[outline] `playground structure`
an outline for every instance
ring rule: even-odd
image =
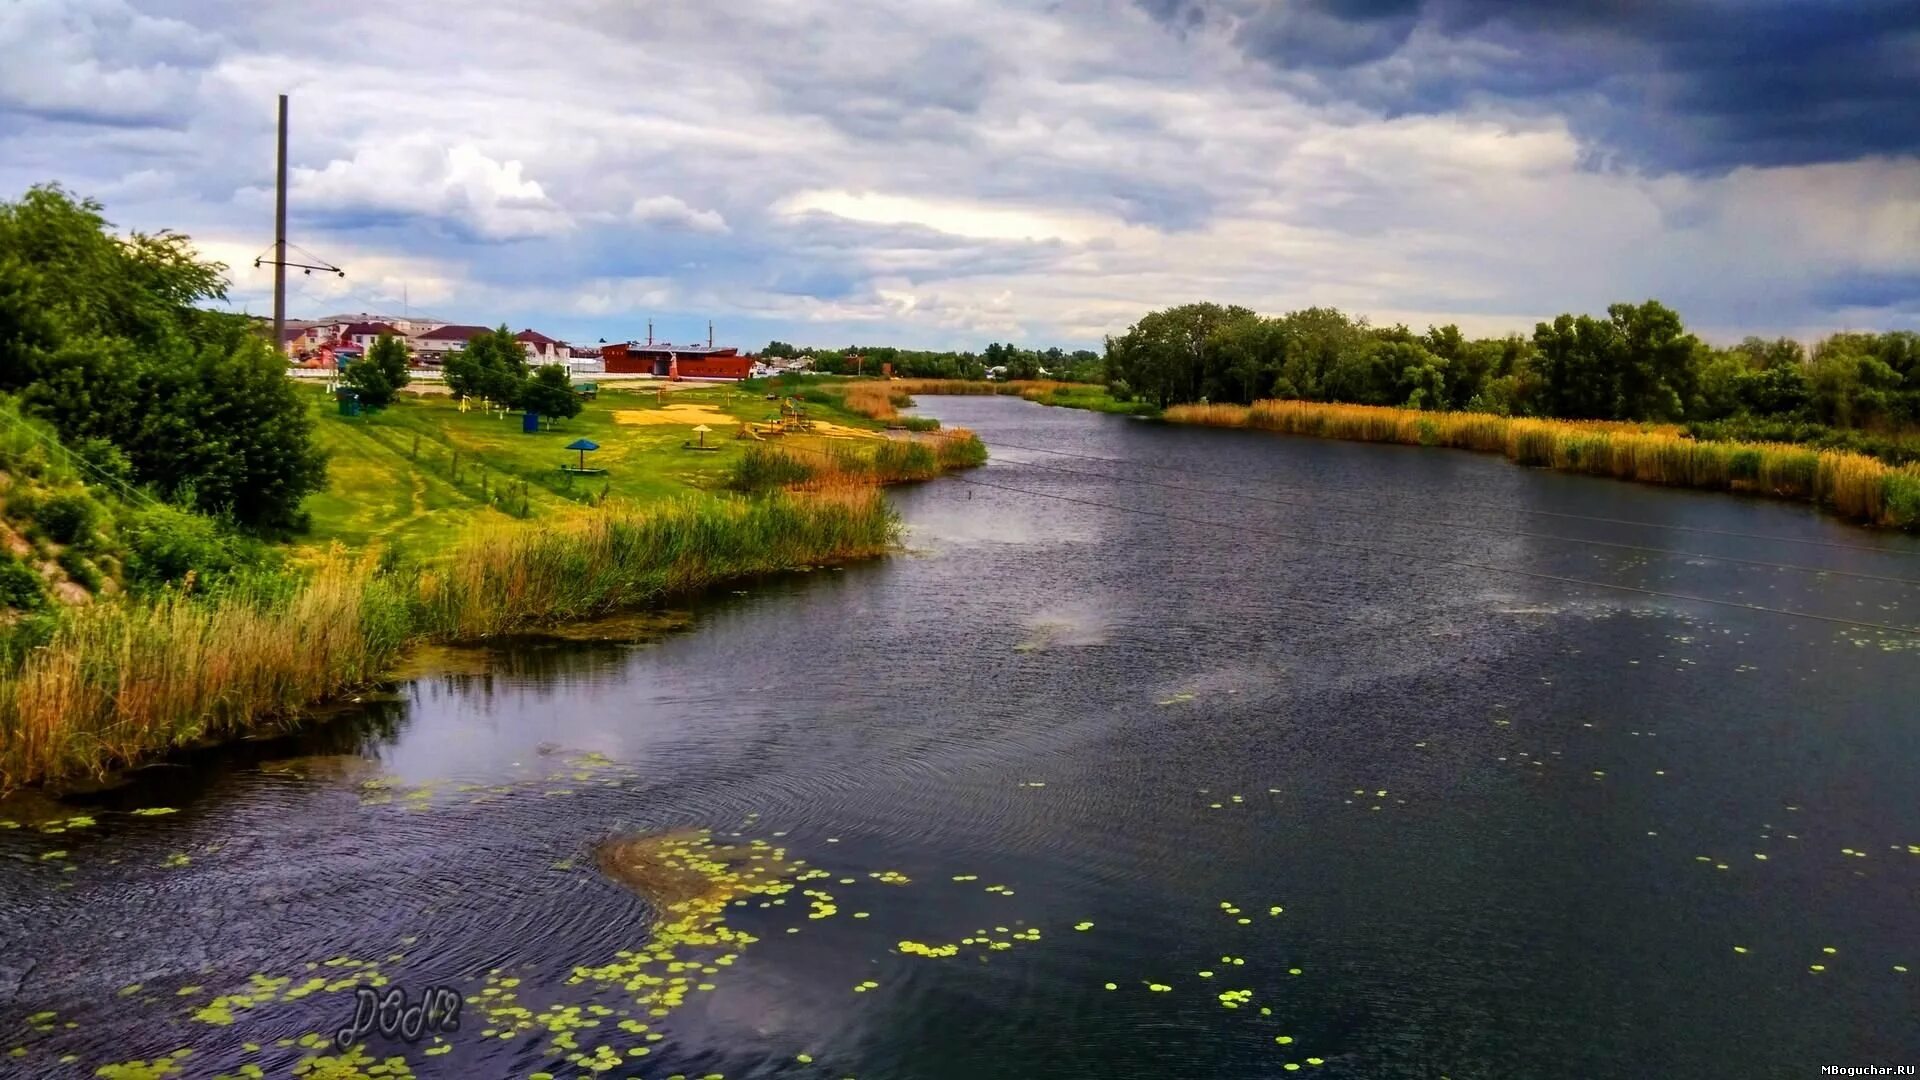
[[[813,432],[815,424],[809,419],[803,406],[792,397],[787,397],[780,400],[778,411],[762,422],[744,421],[735,438],[765,441],[766,437]]]

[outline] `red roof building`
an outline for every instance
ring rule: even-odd
[[[606,372],[650,374],[657,376],[740,380],[748,377],[754,360],[752,356],[741,356],[736,347],[692,346],[673,346],[667,343],[653,344],[627,342],[602,345],[601,354]]]

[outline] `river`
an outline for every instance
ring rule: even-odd
[[[1824,1065],[1920,1065],[1920,638],[1857,624],[1919,624],[1920,542],[1846,526],[1802,506],[1521,469],[1495,456],[1158,425],[998,398],[931,398],[921,411],[976,429],[995,454],[985,469],[896,492],[910,550],[882,561],[758,582],[692,604],[685,628],[639,643],[530,643],[462,656],[296,735],[195,752],[0,831],[0,1076],[81,1077],[136,1058],[186,1077],[285,1075],[355,1017],[357,987],[460,993],[460,1026],[413,1042],[369,1032],[365,1056],[406,1061],[309,1075],[972,1078],[978,1077],[1807,1078]],[[683,867],[702,850],[734,845],[659,898],[705,897],[719,910],[651,958],[652,904],[595,864],[605,839],[662,832]]]

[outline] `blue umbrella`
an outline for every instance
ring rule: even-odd
[[[584,470],[584,454],[588,451],[597,451],[600,447],[589,439],[582,437],[567,445],[565,448],[580,451],[580,468]]]

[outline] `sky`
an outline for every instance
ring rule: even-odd
[[[1920,4],[1907,0],[914,0],[648,0],[279,3],[274,0],[0,0],[0,199],[49,180],[101,201],[119,228],[182,231],[231,269],[234,309],[271,313],[271,274],[251,266],[271,243],[276,94],[291,95],[290,244],[348,273],[290,278],[290,316],[371,310],[536,329],[580,343],[645,336],[692,342],[714,321],[719,342],[980,348],[990,341],[1096,348],[1152,309],[1201,299],[1272,313],[1329,304],[1386,324],[1457,324],[1472,335],[1528,331],[1538,319],[1657,297],[1709,340],[1854,329],[1920,329]]]

